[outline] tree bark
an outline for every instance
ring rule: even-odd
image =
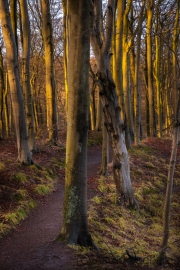
[[[41,0],[42,20],[42,31],[43,39],[45,54],[46,76],[46,95],[47,117],[47,124],[49,135],[49,141],[50,141],[54,144],[60,143],[59,142],[58,127],[57,110],[56,89],[55,85],[54,70],[54,59],[53,54],[54,56],[53,41],[53,33],[51,19],[50,9],[50,5],[49,0]]]
[[[68,85],[69,89],[68,96],[67,132],[66,149],[66,169],[65,192],[63,212],[63,226],[59,238],[65,240],[71,244],[78,244],[86,246],[92,246],[92,241],[88,230],[87,213],[87,145],[89,106],[89,53],[90,49],[89,30],[89,0],[78,0],[80,1],[68,0],[70,20],[70,31],[68,67]]]
[[[30,26],[27,2],[26,0],[19,0],[20,4],[22,23],[22,37],[23,41],[22,48],[23,49],[22,54],[22,85],[25,101],[26,120],[27,122],[28,137],[29,145],[31,151],[34,152],[36,151],[35,135],[34,126],[33,104],[30,82]]]
[[[33,162],[31,154],[28,143],[28,139],[25,114],[23,98],[20,83],[20,79],[18,69],[18,65],[17,50],[14,36],[12,30],[9,9],[8,2],[4,0],[0,0],[0,16],[2,28],[6,49],[7,66],[9,81],[11,97],[12,102],[14,119],[17,139],[18,157],[19,160],[22,164],[31,165]]]
[[[101,175],[106,176],[108,175],[108,171],[109,155],[109,142],[107,130],[105,125],[104,116],[103,114],[103,119],[102,136],[102,154],[101,171]]]
[[[147,67],[148,91],[148,95],[149,113],[149,126],[150,136],[154,136],[155,134],[155,121],[154,102],[154,95],[153,82],[152,69],[153,71],[152,62],[152,33],[151,35],[152,27],[152,20],[153,14],[154,0],[149,0],[147,6],[147,26],[146,30],[147,46]]]
[[[96,60],[97,66],[97,76],[99,81],[100,93],[105,121],[106,126],[110,140],[113,152],[114,159],[113,172],[114,178],[116,185],[117,199],[117,203],[122,204],[128,206],[137,207],[137,203],[134,197],[131,184],[130,175],[129,159],[124,136],[124,126],[120,117],[120,108],[118,102],[118,98],[116,92],[115,84],[112,78],[110,68],[110,50],[112,35],[114,4],[114,0],[109,0],[108,2],[106,22],[106,39],[102,41],[99,31],[99,22],[96,20],[92,20],[94,19],[93,15],[103,13],[100,9],[99,1],[95,1],[91,11],[92,18],[91,39],[91,43]]]

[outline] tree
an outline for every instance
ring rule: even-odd
[[[152,62],[152,32],[151,34],[152,28],[152,21],[154,6],[154,1],[156,0],[149,0],[147,4],[147,26],[146,30],[147,54],[147,80],[148,94],[149,120],[149,124],[150,136],[154,136],[155,134],[155,121],[154,102],[154,97],[153,80],[152,69],[153,71]]]
[[[47,115],[47,125],[49,133],[49,141],[51,141],[56,144],[59,140],[58,131],[57,108],[56,101],[56,92],[54,74],[54,59],[53,38],[53,33],[51,19],[50,9],[50,5],[49,0],[41,0],[42,20],[42,32],[44,47],[45,54],[46,76],[46,93]]]
[[[27,2],[26,0],[20,0],[19,3],[20,3],[20,7],[22,19],[21,18],[22,24],[22,34],[21,32],[23,44],[22,45],[22,87],[24,95],[25,104],[26,118],[27,124],[28,136],[29,146],[31,151],[36,151],[34,124],[33,105],[32,96],[30,82],[30,26]]]
[[[77,1],[71,0],[67,2],[69,14],[69,30],[70,28],[69,39],[68,66],[68,102],[67,125],[66,156],[66,170],[65,191],[63,211],[63,226],[59,238],[64,239],[69,243],[73,243],[88,246],[93,244],[88,230],[87,215],[87,141],[89,106],[89,53],[90,49],[89,16],[89,0],[81,0]]]
[[[14,36],[12,30],[9,9],[8,2],[4,0],[0,0],[0,16],[3,34],[4,39],[6,48],[6,52],[7,66],[11,97],[13,109],[14,120],[16,132],[17,141],[18,155],[18,159],[22,164],[31,165],[33,162],[31,154],[28,143],[28,137],[27,130],[25,113],[22,92],[20,84],[20,80],[18,68],[18,64],[17,49]]]
[[[137,203],[133,195],[130,176],[130,172],[129,159],[127,149],[125,144],[124,131],[124,126],[122,121],[120,117],[120,108],[118,102],[118,98],[116,93],[116,89],[114,81],[113,81],[110,69],[110,50],[112,38],[112,33],[114,10],[114,0],[108,0],[108,6],[106,12],[106,27],[105,25],[106,32],[104,36],[103,33],[103,27],[100,23],[100,19],[102,15],[102,4],[100,0],[92,2],[91,10],[91,43],[96,60],[97,66],[97,75],[99,82],[100,94],[106,126],[111,144],[113,152],[113,173],[116,186],[117,198],[117,203],[122,204],[129,206],[137,207]],[[102,40],[102,35],[104,37]]]
[[[158,259],[160,263],[164,263],[164,262],[166,255],[167,246],[169,237],[169,232],[170,212],[171,202],[172,192],[173,182],[175,167],[176,163],[177,151],[179,141],[180,115],[180,98],[177,103],[177,105],[174,123],[173,133],[173,137],[171,155],[168,173],[165,202],[164,206],[163,219],[163,235],[161,247],[161,251],[159,253],[159,257]]]

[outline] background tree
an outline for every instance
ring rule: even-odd
[[[116,186],[117,196],[117,202],[121,204],[133,206],[137,206],[136,200],[134,198],[131,183],[130,176],[129,159],[127,149],[125,143],[124,133],[122,120],[120,118],[120,108],[118,104],[118,100],[115,85],[111,75],[110,66],[110,50],[112,38],[113,23],[114,9],[115,8],[113,0],[108,0],[108,6],[106,12],[106,24],[105,28],[106,32],[103,34],[103,29],[100,22],[102,15],[102,4],[100,0],[93,2],[92,5],[91,12],[92,16],[91,29],[91,43],[95,57],[97,65],[97,76],[99,81],[100,95],[102,103],[105,120],[105,124],[108,132],[112,148],[113,154],[113,173]],[[106,38],[102,39],[102,36]]]
[[[58,143],[59,139],[58,132],[58,126],[56,102],[56,92],[54,74],[54,59],[53,38],[53,33],[51,20],[50,9],[50,5],[49,0],[41,0],[42,20],[42,31],[44,48],[45,54],[46,76],[46,93],[47,115],[47,125],[49,133],[49,140],[53,142],[54,143]]]
[[[20,0],[19,3],[20,3],[20,7],[22,19],[21,18],[22,24],[22,32],[21,34],[23,43],[22,44],[22,88],[24,96],[25,109],[26,113],[27,128],[28,132],[28,138],[29,146],[31,151],[36,151],[35,135],[34,124],[33,103],[30,82],[30,26],[27,2],[26,0]]]
[[[33,162],[31,154],[28,143],[28,137],[27,130],[25,113],[22,92],[20,84],[20,79],[19,75],[18,66],[17,49],[14,36],[12,30],[8,3],[7,1],[1,0],[0,3],[0,16],[3,34],[4,39],[6,47],[6,52],[7,66],[8,74],[10,89],[12,103],[13,109],[14,120],[16,132],[17,141],[18,155],[18,160],[23,164],[31,165]]]

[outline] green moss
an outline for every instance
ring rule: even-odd
[[[24,184],[27,183],[27,178],[25,174],[20,172],[19,172],[11,177],[13,178],[13,179],[20,182]]]
[[[66,211],[66,223],[70,223],[70,222],[72,218],[73,217],[74,217],[77,206],[77,197],[76,192],[77,188],[75,187],[70,187],[68,193],[68,197]]]
[[[155,167],[151,162],[147,162],[147,164],[146,162],[144,166],[147,168],[149,168],[154,169]]]
[[[24,189],[20,189],[16,191],[17,192],[13,194],[13,198],[15,201],[19,201],[27,197],[28,195],[27,191]]]
[[[45,195],[50,193],[51,191],[50,187],[48,185],[38,184],[35,188],[35,192],[39,194],[40,195]]]
[[[0,162],[0,171],[2,171],[6,168],[5,167],[4,163]]]

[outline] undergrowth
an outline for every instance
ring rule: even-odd
[[[137,255],[143,259],[139,262],[143,265],[150,267],[155,264],[159,252],[163,233],[163,223],[162,219],[165,195],[165,191],[167,179],[167,173],[164,169],[167,165],[165,159],[158,160],[156,157],[157,153],[154,148],[151,148],[145,145],[141,145],[140,147],[135,147],[130,151],[131,169],[131,177],[135,196],[138,201],[140,208],[140,212],[138,212],[121,207],[116,205],[116,199],[115,186],[111,175],[107,178],[101,176],[98,180],[98,189],[99,193],[90,201],[90,207],[88,215],[89,219],[89,225],[91,234],[96,246],[101,250],[105,251],[109,254],[113,254],[117,258],[123,257],[127,250],[133,250]],[[167,255],[169,262],[172,262],[178,258],[180,251],[180,237],[179,224],[180,220],[179,203],[179,194],[174,193],[172,200],[171,211],[170,234]],[[175,184],[180,186],[180,182],[177,180]]]
[[[10,230],[18,225],[20,221],[25,219],[31,210],[37,206],[38,199],[42,196],[44,196],[52,192],[56,188],[57,182],[57,169],[61,167],[56,168],[52,162],[51,168],[46,166],[46,168],[44,167],[34,165],[30,166],[21,166],[19,163],[13,164],[14,168],[13,172],[6,172],[6,175],[1,179],[0,186],[0,201],[3,203],[0,209],[0,238],[5,234],[7,234]],[[4,163],[0,162],[0,170],[4,172],[6,165],[5,167],[6,160]],[[61,163],[60,162],[57,158],[57,162]]]

